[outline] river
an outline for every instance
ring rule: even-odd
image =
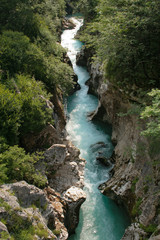
[[[111,126],[100,122],[94,123],[89,121],[87,117],[88,113],[96,109],[98,104],[98,98],[90,94],[87,94],[88,88],[85,84],[86,80],[88,80],[90,76],[85,67],[77,66],[76,63],[76,55],[83,45],[79,40],[75,40],[74,37],[83,24],[83,19],[73,17],[73,20],[76,24],[76,28],[71,30],[65,30],[62,35],[61,40],[62,46],[68,49],[68,55],[72,62],[74,71],[78,77],[78,81],[81,86],[81,89],[68,98],[67,106],[67,110],[69,118],[66,128],[69,135],[68,138],[81,150],[81,157],[85,158],[87,162],[85,170],[85,184],[84,191],[86,192],[87,198],[80,211],[80,219],[79,224],[76,230],[76,234],[73,235],[68,239],[73,240],[120,240],[124,233],[125,229],[129,224],[129,219],[127,214],[123,208],[118,206],[110,199],[100,193],[98,186],[109,178],[109,168],[105,167],[99,163],[96,159],[98,152],[102,152],[106,157],[110,157],[113,151],[113,146],[111,142]]]

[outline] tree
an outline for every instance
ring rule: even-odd
[[[159,67],[160,61],[159,45],[160,31],[160,15],[159,17],[160,3],[158,0],[152,1],[149,0],[145,1],[139,0],[135,1],[131,0],[126,1],[104,0],[100,0],[97,9],[97,15],[93,22],[88,25],[86,32],[90,33],[91,37],[84,37],[85,40],[96,49],[96,54],[105,64],[106,77],[113,83],[118,86],[125,88],[131,88],[131,86],[135,85],[139,88],[140,87],[146,90],[155,87],[160,87],[160,71]]]
[[[4,183],[7,181],[9,182],[17,180],[18,181],[22,180],[26,180],[28,182],[36,185],[39,187],[44,187],[47,181],[40,173],[36,171],[34,166],[37,161],[41,158],[41,154],[34,154],[30,155],[25,153],[24,149],[20,148],[17,146],[12,146],[6,151],[0,154],[0,183]]]
[[[160,90],[156,89],[153,89],[152,91],[147,94],[151,97],[151,103],[150,105],[145,107],[141,114],[141,119],[145,119],[147,120],[147,124],[146,129],[142,134],[146,136],[151,137],[158,139],[160,139]]]
[[[28,76],[18,75],[14,78],[8,79],[5,81],[5,85],[0,84],[0,130],[1,128],[0,136],[4,138],[9,145],[19,144],[19,138],[26,134],[32,133],[36,133],[42,130],[49,122],[53,124],[52,114],[53,110],[46,107],[46,101],[51,97],[46,91],[43,84]]]

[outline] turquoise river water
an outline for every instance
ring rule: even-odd
[[[69,119],[66,127],[69,135],[68,138],[81,150],[81,157],[85,158],[87,162],[85,170],[85,184],[84,191],[86,192],[87,198],[80,211],[80,219],[79,224],[76,230],[76,234],[73,235],[68,239],[73,240],[120,240],[124,233],[125,229],[129,223],[129,219],[127,214],[124,209],[118,206],[110,199],[100,193],[98,186],[109,178],[108,168],[101,165],[96,159],[98,152],[102,152],[106,157],[110,157],[113,150],[113,146],[111,142],[111,126],[100,123],[94,123],[87,120],[87,114],[96,109],[99,100],[94,96],[87,93],[88,88],[85,84],[86,80],[88,80],[90,76],[85,67],[76,66],[76,55],[83,45],[79,40],[75,40],[74,37],[83,24],[83,19],[77,18],[72,18],[76,24],[76,28],[72,30],[65,30],[62,35],[61,42],[62,46],[68,49],[68,54],[72,62],[75,73],[78,75],[78,81],[81,86],[81,89],[68,98],[67,108]]]

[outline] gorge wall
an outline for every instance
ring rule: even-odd
[[[82,64],[83,58],[85,63],[88,58],[88,70],[90,71],[91,77],[89,81],[89,93],[91,92],[99,96],[99,105],[92,117],[101,119],[105,122],[108,122],[112,124],[112,140],[115,145],[115,147],[112,159],[115,163],[114,168],[111,173],[112,175],[111,179],[98,187],[102,193],[108,196],[119,204],[123,204],[127,208],[132,220],[131,226],[127,228],[122,240],[128,240],[135,239],[133,240],[148,239],[153,240],[160,239],[160,216],[159,212],[160,204],[160,193],[159,164],[158,162],[159,156],[156,152],[156,146],[143,136],[141,134],[145,123],[138,117],[137,110],[135,106],[135,99],[126,95],[121,89],[118,89],[109,82],[105,83],[105,78],[101,69],[103,67],[98,63],[90,63],[90,56],[84,48],[77,58],[77,63]]]
[[[51,101],[47,100],[45,101],[46,105],[43,107],[52,110],[54,122],[53,126],[50,122],[46,127],[36,134],[26,134],[21,141],[21,145],[24,146],[27,151],[32,152],[39,150],[43,150],[44,152],[41,158],[35,165],[36,172],[42,174],[47,181],[45,189],[41,189],[24,181],[17,182],[16,179],[14,183],[0,185],[0,239],[13,239],[13,235],[17,239],[59,239],[63,240],[68,239],[68,236],[74,232],[79,220],[79,211],[81,204],[85,201],[86,197],[83,188],[85,160],[79,157],[80,152],[70,141],[66,140],[66,129],[65,131],[66,119],[63,103],[63,96],[61,90],[56,87],[52,94]],[[76,27],[67,20],[67,27],[64,19],[64,28],[71,28]],[[76,76],[74,76],[75,85],[78,86]],[[66,61],[70,64],[67,56],[65,56],[64,61]],[[41,98],[45,99],[42,95]]]

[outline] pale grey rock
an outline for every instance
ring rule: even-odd
[[[61,193],[65,192],[68,189],[72,186],[83,188],[84,184],[84,174],[85,160],[79,157],[80,152],[71,142],[67,141],[66,140],[66,145],[57,145],[59,144],[54,145],[48,150],[45,153],[45,157],[47,164],[49,167],[48,172],[49,170],[48,180],[49,178],[49,185],[58,192]]]
[[[76,202],[80,200],[78,199],[86,199],[86,195],[84,191],[80,188],[78,188],[74,186],[70,188],[64,193],[64,194],[63,196],[66,201],[69,202]]]
[[[64,18],[62,23],[63,25],[63,30],[72,29],[74,29],[76,26],[71,17],[70,19]]]
[[[80,188],[75,187],[71,187],[71,188],[67,190],[63,196],[67,204],[67,208],[66,221],[66,226],[68,230],[69,234],[73,234],[74,233],[79,221],[79,211],[81,206],[85,200],[86,199],[86,195],[84,191]]]
[[[67,155],[67,150],[66,145],[62,144],[56,144],[52,145],[48,150],[46,150],[44,155],[48,165],[54,165],[58,166],[63,164]]]
[[[139,224],[134,223],[126,229],[125,233],[122,238],[122,240],[141,240],[139,239],[143,236],[146,236],[146,234],[140,227],[139,229]]]
[[[14,214],[22,219],[24,222],[29,221],[34,226],[35,226],[39,223],[41,223],[47,231],[48,232],[48,236],[47,240],[55,236],[54,235],[50,229],[48,228],[48,224],[52,225],[52,229],[56,228],[55,227],[55,224],[54,209],[52,205],[43,191],[33,185],[30,185],[24,181],[23,181],[11,184],[5,184],[0,187],[0,197],[5,203],[4,207],[0,207],[0,219],[3,218],[6,220],[8,225],[13,225],[12,218],[10,219],[9,215],[14,213]],[[36,238],[39,239],[44,239],[42,238]]]

